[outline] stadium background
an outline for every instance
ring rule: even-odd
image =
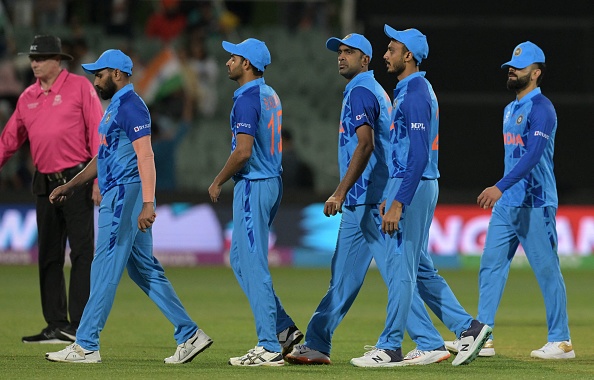
[[[224,66],[227,56],[220,46],[222,39],[238,42],[251,36],[265,40],[270,48],[273,62],[266,71],[265,78],[277,91],[283,103],[283,126],[292,130],[297,151],[313,170],[315,187],[308,191],[287,189],[271,241],[275,249],[274,263],[311,266],[327,265],[339,218],[324,219],[320,206],[338,183],[336,131],[344,80],[336,72],[335,55],[325,49],[324,42],[329,36],[343,36],[348,30],[364,33],[374,45],[374,56],[371,66],[381,84],[391,94],[396,79],[387,75],[381,58],[388,41],[383,32],[383,24],[388,23],[398,29],[416,27],[428,36],[431,54],[422,65],[440,100],[440,216],[437,224],[445,229],[448,217],[459,229],[449,235],[435,233],[433,239],[450,237],[458,242],[450,244],[446,260],[436,257],[438,265],[457,267],[468,262],[467,257],[478,257],[482,236],[480,231],[469,237],[475,239],[474,251],[465,252],[462,246],[463,230],[477,217],[484,223],[485,213],[472,205],[480,191],[498,180],[503,170],[501,135],[502,109],[514,97],[505,88],[505,73],[499,65],[509,59],[513,46],[528,39],[542,47],[547,57],[548,70],[542,86],[543,91],[556,105],[559,123],[556,141],[555,161],[561,207],[560,214],[567,215],[569,230],[559,232],[571,250],[563,253],[565,265],[589,266],[594,246],[589,237],[594,235],[594,210],[591,206],[594,183],[590,144],[594,136],[594,77],[588,69],[594,57],[594,21],[591,2],[571,1],[562,6],[552,1],[505,1],[478,3],[470,1],[422,1],[400,3],[377,0],[346,1],[242,1],[214,2],[227,7],[218,20],[226,28],[208,35],[207,48],[219,64],[217,107],[211,115],[197,118],[176,150],[177,187],[175,191],[158,192],[162,231],[155,230],[156,250],[168,264],[223,263],[231,211],[231,184],[225,186],[222,202],[213,207],[209,204],[206,189],[229,154],[228,114],[236,84],[226,78]],[[78,16],[90,48],[98,53],[108,48],[131,46],[142,60],[149,62],[168,46],[142,33],[146,21],[159,1],[135,1],[132,39],[106,34],[99,22],[104,11],[100,2],[70,1],[69,5]],[[29,190],[0,190],[0,263],[35,263],[35,227],[31,220],[33,200]],[[9,9],[17,2],[3,1],[3,36],[13,38],[17,51],[27,51],[34,35],[48,31],[16,26]],[[288,3],[303,3],[315,12],[308,27],[296,27],[287,9]],[[70,25],[54,26],[50,32],[66,40],[73,32]],[[184,236],[193,237],[182,244]]]

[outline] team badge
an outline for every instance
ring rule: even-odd
[[[521,55],[522,51],[522,50],[519,46],[514,52],[514,56],[518,56]]]
[[[518,123],[518,125],[522,123],[523,119],[523,115],[521,115],[517,118],[516,123],[517,125]]]
[[[59,94],[55,96],[54,100],[52,105],[54,106],[58,105],[62,103],[61,95]]]
[[[105,120],[105,124],[107,124],[109,121],[111,117],[111,113],[108,113],[106,116]]]
[[[352,37],[352,34],[349,34],[342,39],[345,40],[346,40]]]

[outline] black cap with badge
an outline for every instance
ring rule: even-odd
[[[18,53],[20,55],[27,55],[31,57],[40,56],[49,56],[58,55],[64,60],[71,60],[74,58],[70,55],[62,52],[61,47],[61,42],[60,38],[54,36],[46,35],[38,35],[34,37],[33,42],[30,47],[30,51]]]

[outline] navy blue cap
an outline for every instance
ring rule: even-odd
[[[109,49],[104,52],[94,63],[83,64],[81,65],[84,71],[89,74],[94,74],[98,71],[100,71],[107,68],[112,69],[118,69],[121,71],[126,73],[131,76],[133,64],[131,59],[125,54],[122,51],[114,49]]]
[[[253,38],[249,38],[238,44],[234,44],[226,41],[222,41],[222,47],[231,54],[237,55],[249,60],[251,64],[259,70],[263,72],[267,65],[271,64],[271,56],[266,44],[262,41]]]
[[[334,37],[329,38],[326,43],[326,46],[329,50],[337,52],[340,45],[343,44],[352,48],[358,49],[371,58],[372,58],[372,48],[371,44],[363,35],[355,33],[351,33],[346,36],[342,39]]]

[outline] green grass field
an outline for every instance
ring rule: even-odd
[[[374,344],[383,326],[385,316],[386,290],[378,272],[371,270],[355,304],[334,335],[332,356],[333,364],[329,366],[302,366],[288,365],[278,368],[238,368],[227,365],[228,357],[242,355],[257,342],[252,315],[246,299],[229,268],[217,267],[185,268],[167,268],[166,272],[192,317],[214,339],[214,344],[189,364],[177,366],[164,366],[163,359],[176,351],[172,327],[155,306],[125,274],[120,285],[114,306],[101,337],[102,365],[77,365],[49,362],[44,359],[44,352],[62,349],[66,345],[26,345],[20,342],[22,336],[36,333],[44,327],[40,307],[36,266],[0,266],[0,379],[155,379],[207,378],[212,379],[279,379],[373,379],[396,378],[417,379],[491,379],[594,378],[594,348],[590,345],[594,340],[594,309],[591,302],[594,277],[593,271],[564,270],[568,295],[570,326],[577,358],[569,361],[543,361],[529,358],[530,352],[546,343],[547,335],[543,302],[532,271],[522,269],[512,270],[497,318],[496,337],[496,356],[492,358],[479,358],[468,366],[453,367],[450,361],[434,365],[376,369],[354,368],[349,363],[350,358],[362,355],[365,344]],[[301,329],[305,330],[311,315],[326,290],[329,279],[329,270],[276,268],[272,270],[276,290],[286,308]],[[462,303],[474,316],[477,303],[477,270],[441,271]],[[436,320],[436,324],[445,338],[450,340],[455,337]],[[404,353],[414,347],[408,337],[403,346]]]

